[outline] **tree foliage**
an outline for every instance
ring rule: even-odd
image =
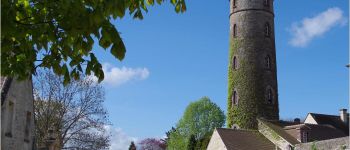
[[[136,150],[136,146],[133,141],[132,141],[129,147],[129,150]]]
[[[34,87],[34,91],[35,125],[36,123],[35,131],[36,147],[40,147],[45,144],[45,140],[47,137],[49,129],[54,131],[55,137],[58,144],[57,149],[92,149],[90,150],[106,149],[109,145],[109,136],[104,126],[108,124],[107,112],[103,106],[104,98],[104,92],[103,88],[90,78],[82,77],[82,80],[73,80],[65,86],[63,84],[63,78],[53,74],[51,71],[41,69],[40,74],[33,79]]]
[[[140,147],[140,150],[164,150],[166,149],[166,145],[164,141],[153,138],[148,138],[143,140],[139,143]]]
[[[67,84],[72,78],[78,79],[82,73],[89,75],[93,73],[101,82],[104,77],[102,66],[92,51],[95,42],[96,40],[101,48],[108,49],[113,56],[121,61],[124,58],[126,50],[125,46],[119,32],[116,27],[112,24],[112,20],[122,19],[127,12],[135,19],[143,19],[143,13],[148,12],[149,7],[158,4],[162,4],[166,0],[65,0],[61,1],[47,0],[13,0],[15,1],[1,0],[1,21],[2,19],[1,28],[1,75],[6,76],[16,76],[21,79],[28,78],[31,74],[35,74],[37,68],[40,67],[52,69],[57,74],[64,77],[64,83]],[[185,0],[169,0],[174,7],[177,13],[186,11]]]
[[[193,136],[196,142],[196,147],[200,147],[205,149],[209,141],[207,140],[210,136],[215,128],[222,127],[225,121],[225,117],[224,113],[215,103],[211,102],[209,98],[204,97],[199,100],[195,102],[190,103],[187,107],[182,118],[177,123],[175,132],[171,132],[168,142],[168,149],[187,149],[190,141],[191,136]],[[198,144],[201,146],[197,146]]]

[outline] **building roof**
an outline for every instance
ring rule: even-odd
[[[345,124],[340,118],[339,116],[331,115],[321,114],[313,113],[309,113],[309,115],[311,115],[319,125],[331,125],[336,128],[342,131],[347,135],[349,135],[349,123]]]
[[[0,84],[1,88],[0,86],[1,96],[1,104],[2,106],[5,100],[9,89],[12,81],[12,78],[0,76]]]
[[[243,130],[222,128],[218,128],[216,129],[227,149],[228,150],[250,150],[254,149],[259,148],[259,150],[268,150],[275,149],[275,148],[274,144],[267,139],[257,131],[249,130]]]
[[[297,135],[300,131],[301,128],[309,133],[308,139],[308,142],[326,140],[336,138],[338,138],[347,136],[345,133],[338,129],[333,127],[334,126],[326,125],[308,124],[298,124],[300,125],[287,126],[282,129],[288,130],[290,135],[291,135],[295,138],[300,140],[300,135],[298,136],[294,136]]]

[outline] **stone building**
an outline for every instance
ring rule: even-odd
[[[33,103],[33,86],[31,80],[19,81],[15,79],[6,77],[0,77],[1,93],[1,150],[33,150],[34,124],[34,119],[33,112],[34,114]]]
[[[269,120],[262,118],[257,119],[258,125],[258,130],[240,129],[227,129],[219,128],[214,131],[208,146],[206,150],[252,150],[256,149],[263,150],[309,150],[313,147],[322,150],[340,150],[349,149],[349,121],[348,123],[349,115],[345,109],[341,109],[339,116],[322,114],[309,113],[304,122],[300,122],[300,118],[293,121]]]
[[[344,149],[349,148],[349,115],[346,109],[341,109],[339,116],[322,114],[310,113],[307,115],[305,121],[301,122],[298,118],[293,121],[283,121],[279,120],[277,77],[275,41],[274,30],[274,0],[230,0],[230,45],[228,77],[228,100],[227,129],[219,128],[215,129],[208,146],[206,150],[305,150],[309,150],[313,147],[326,150]]]

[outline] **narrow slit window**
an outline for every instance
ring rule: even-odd
[[[233,36],[236,37],[237,37],[237,26],[238,25],[234,24],[233,29]]]
[[[24,141],[29,142],[29,138],[31,125],[31,116],[32,118],[31,112],[28,111],[26,115],[26,124],[25,129],[24,133],[25,131],[25,136]]]
[[[269,104],[272,104],[273,100],[273,94],[271,88],[268,90],[267,101]]]
[[[267,69],[271,69],[271,60],[269,56],[266,56],[265,61],[266,61],[265,64],[266,62],[266,67]]]
[[[237,68],[237,57],[235,55],[233,58],[233,70],[236,70]]]
[[[236,7],[236,0],[233,0],[233,7]]]
[[[14,117],[13,119],[14,115],[14,103],[10,101],[9,102],[8,113],[7,117],[8,115],[7,122],[5,136],[12,137],[12,129],[13,123]]]
[[[269,7],[269,0],[264,0],[264,6]]]
[[[232,103],[233,105],[237,105],[238,103],[238,96],[236,91],[237,90],[233,91],[232,99]]]
[[[270,33],[271,31],[269,23],[266,23],[265,26],[265,36],[268,37],[270,36]]]

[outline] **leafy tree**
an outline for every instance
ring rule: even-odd
[[[33,79],[34,87],[34,107],[35,123],[36,125],[35,130],[36,146],[40,147],[45,144],[46,135],[48,135],[49,129],[54,131],[55,137],[58,144],[56,149],[89,149],[94,150],[105,149],[109,147],[109,142],[110,138],[104,126],[108,124],[107,112],[103,106],[104,98],[104,92],[103,88],[90,78],[81,77],[81,80],[73,80],[65,86],[63,86],[63,78],[53,74],[52,71],[44,70],[40,70],[40,74]]]
[[[166,143],[165,145],[164,141],[153,138],[148,138],[143,140],[139,143],[141,147],[140,146],[140,150],[165,150],[166,148]]]
[[[132,141],[129,147],[129,150],[136,150],[136,146],[133,141]]]
[[[207,134],[207,135],[197,141],[196,146],[196,148],[194,149],[199,150],[206,150],[209,143],[210,142],[211,134]]]
[[[143,19],[143,13],[148,12],[149,7],[158,4],[162,4],[166,0],[64,0],[60,1],[48,0],[17,0],[13,1],[1,0],[1,21],[1,76],[19,77],[21,79],[28,78],[31,74],[35,74],[37,68],[40,67],[53,69],[56,74],[64,77],[64,83],[67,84],[72,78],[77,79],[83,74],[90,75],[92,72],[101,82],[104,77],[102,66],[95,56],[92,50],[94,43],[98,42],[99,46],[105,49],[109,49],[111,54],[121,61],[125,55],[126,49],[119,32],[116,27],[112,24],[112,20],[121,20],[127,12],[135,19]],[[169,0],[174,7],[177,13],[186,11],[185,0]]]
[[[168,142],[168,149],[187,149],[190,137],[193,135],[198,145],[198,141],[206,139],[206,135],[211,135],[214,129],[223,126],[225,121],[225,117],[224,113],[215,103],[211,102],[209,98],[204,97],[199,100],[195,102],[190,103],[187,107],[182,118],[178,122],[176,127],[176,131],[171,133],[170,138]]]
[[[196,140],[194,135],[191,135],[189,139],[188,146],[187,145],[187,150],[195,150],[196,146]]]

